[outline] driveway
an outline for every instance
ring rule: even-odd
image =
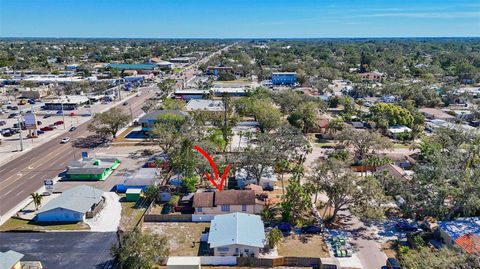
[[[0,252],[11,250],[19,252],[25,255],[22,261],[41,261],[44,267],[50,269],[73,269],[84,268],[89,269],[93,268],[100,269],[106,269],[113,268],[113,261],[109,252],[111,245],[117,242],[117,238],[115,233],[70,232],[69,232],[49,232],[45,233],[0,233]]]
[[[120,202],[120,197],[116,193],[112,192],[105,192],[104,194],[105,202],[104,207],[93,219],[88,219],[84,222],[89,225],[92,232],[116,232],[120,223],[121,216],[121,212],[122,208]]]

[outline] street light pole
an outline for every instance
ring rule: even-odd
[[[18,124],[20,129],[19,133],[20,147],[20,151],[23,151],[24,150],[23,139],[22,132],[21,117],[22,113],[20,111],[18,118],[17,116]]]

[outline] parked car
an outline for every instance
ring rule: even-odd
[[[49,126],[44,126],[46,127],[42,127],[40,130],[44,132],[48,131],[52,131],[55,129]]]
[[[61,115],[63,112],[60,110],[56,112],[57,115]]]
[[[388,258],[386,261],[386,267],[389,269],[401,269],[401,268],[398,261],[394,258]]]
[[[30,104],[36,104],[36,101],[32,99],[29,99],[28,102]]]
[[[40,134],[44,134],[44,130],[43,132],[40,128],[38,131],[37,129],[37,134],[40,135]]]
[[[18,110],[19,109],[18,106],[11,106],[11,110]]]
[[[42,125],[42,122],[41,121],[37,121],[37,125]]]
[[[0,126],[2,126],[6,125],[6,121],[0,121]]]
[[[418,230],[418,229],[416,224],[411,224],[407,222],[402,221],[397,223],[396,222],[395,226],[397,230],[405,232],[413,232]]]
[[[50,114],[46,114],[42,117],[44,118],[48,118],[52,116]]]
[[[128,104],[128,102],[125,102],[124,101],[123,106],[127,106]]]
[[[280,223],[276,226],[280,231],[281,231],[283,235],[288,235],[292,233],[292,230],[293,228],[291,224],[284,222]]]
[[[17,116],[19,114],[15,113],[10,113],[12,114],[9,114],[8,118],[13,118]]]
[[[70,116],[75,116],[76,115],[73,111],[72,113],[71,111]]]
[[[73,126],[68,130],[71,132],[76,130],[77,128],[78,127]]]
[[[321,227],[313,225],[308,225],[310,226],[305,226],[301,228],[301,232],[305,234],[320,234],[322,231]]]
[[[61,125],[65,123],[62,121],[57,121],[53,124],[56,125]]]
[[[62,139],[61,142],[63,144],[67,143],[71,140],[70,139],[69,137],[66,137]]]

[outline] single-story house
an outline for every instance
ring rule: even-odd
[[[385,173],[390,176],[400,181],[406,181],[411,179],[411,175],[405,171],[405,170],[398,166],[394,164],[387,164],[376,168],[375,173],[376,174],[381,174]]]
[[[120,165],[120,161],[116,158],[108,157],[99,157],[97,158],[85,158],[79,161],[75,160],[68,163],[67,168],[66,175],[67,179],[72,180],[94,180],[103,181]]]
[[[406,126],[400,125],[396,125],[392,126],[389,126],[387,129],[388,134],[393,138],[395,138],[396,139],[400,134],[411,133],[412,129]]]
[[[428,119],[433,119],[449,121],[453,121],[455,120],[455,116],[453,116],[439,109],[435,108],[420,108],[419,111],[420,112]]]
[[[462,236],[468,234],[480,236],[480,217],[471,217],[469,218],[460,218],[455,220],[449,221],[437,221],[438,229],[440,236],[445,244],[449,247],[456,247],[456,240]]]
[[[200,111],[217,112],[221,112],[225,111],[223,101],[219,100],[214,100],[196,99],[192,99],[187,103],[186,108],[187,111]]]
[[[150,186],[156,186],[158,183],[158,178],[159,176],[157,168],[141,168],[132,175],[127,177],[127,179],[122,183],[116,185],[116,192],[126,192],[129,188],[139,189],[143,190]]]
[[[383,73],[377,72],[378,71],[374,71],[372,72],[360,73],[359,76],[362,80],[377,81],[381,80],[383,76]]]
[[[80,222],[92,217],[101,209],[104,200],[103,195],[104,191],[86,185],[82,185],[67,190],[54,199],[49,202],[41,208],[37,213],[35,219],[38,222]]]
[[[169,257],[167,261],[167,269],[200,269],[201,267],[201,258],[197,256],[172,256],[174,257]]]
[[[257,179],[250,173],[244,169],[241,169],[236,172],[235,178],[237,181],[237,187],[243,189],[246,185],[251,184],[257,184]],[[277,181],[277,178],[274,172],[272,167],[267,167],[261,177],[259,184],[262,188],[273,189]]]
[[[264,226],[260,216],[242,213],[236,213],[228,214],[215,216],[211,222],[208,238],[208,243],[210,244],[210,248],[213,248],[215,256],[247,256],[258,257],[261,248],[266,244]]]
[[[142,128],[142,132],[146,133],[151,130],[151,129],[158,120],[159,116],[167,114],[172,114],[183,117],[187,117],[188,115],[187,113],[179,110],[155,110],[146,114],[139,119],[139,123],[141,124]]]
[[[475,234],[472,234],[468,233],[470,234],[465,234],[459,237],[455,240],[455,245],[459,248],[464,252],[471,254],[480,254],[480,236]]]
[[[223,191],[207,192],[196,192],[193,198],[193,206],[195,210],[195,214],[214,215],[225,214],[235,212],[241,212],[253,214],[261,212],[260,206],[256,205],[256,201],[255,192],[252,190],[221,190]]]
[[[0,252],[0,269],[22,269],[20,260],[24,257],[24,255],[18,252],[11,250],[9,250],[5,252]]]

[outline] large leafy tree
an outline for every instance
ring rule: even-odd
[[[308,214],[311,208],[311,198],[309,190],[304,186],[300,182],[299,177],[295,176],[289,179],[289,183],[286,189],[286,193],[283,197],[281,204],[282,218],[283,220],[300,226],[308,218]]]
[[[401,247],[399,253],[399,260],[403,268],[420,269],[424,268],[439,269],[461,269],[480,268],[480,256],[460,252],[446,248],[442,248],[438,250],[433,250],[425,246],[423,246],[416,249],[410,249],[407,247]]]
[[[377,127],[384,129],[388,128],[388,126],[395,125],[402,125],[406,126],[411,127],[414,121],[414,118],[411,112],[406,109],[394,104],[378,103],[373,106],[370,109],[372,120],[376,123]]]
[[[91,123],[88,125],[88,129],[100,135],[105,136],[111,136],[115,139],[119,130],[127,125],[131,119],[130,115],[126,113],[120,108],[112,108],[108,110],[108,111],[96,114],[93,119]]]
[[[310,128],[317,126],[317,122],[318,110],[319,108],[317,103],[313,102],[306,102],[301,104],[288,116],[288,120],[290,124],[302,130],[306,134]]]
[[[148,231],[142,231],[135,229],[136,230],[126,232],[123,234],[118,245],[116,244],[111,247],[111,253],[117,262],[118,268],[133,269],[154,268],[165,260],[169,255],[169,250],[168,241],[166,237],[155,234]]]
[[[345,146],[353,148],[358,159],[361,160],[365,160],[366,154],[374,150],[382,150],[392,148],[393,145],[389,139],[376,132],[364,130],[357,130],[351,127],[345,127],[340,133],[338,138]]]

